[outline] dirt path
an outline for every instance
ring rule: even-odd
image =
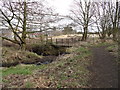
[[[118,86],[118,74],[117,63],[116,65],[115,60],[116,58],[109,53],[109,52],[105,50],[105,47],[95,47],[91,49],[93,53],[93,65],[89,68],[92,73],[92,79],[90,81],[91,87],[94,88],[117,88]]]

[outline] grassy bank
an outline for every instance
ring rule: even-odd
[[[37,65],[31,64],[27,65],[23,64],[19,64],[19,65],[7,68],[3,68],[2,72],[3,80],[5,87],[24,87],[29,88],[34,87],[32,88],[39,87],[43,88],[50,87],[60,88],[65,87],[73,87],[71,88],[80,87],[87,87],[88,85],[89,77],[90,73],[88,69],[87,68],[90,64],[91,63],[90,59],[91,53],[89,49],[85,46],[81,47],[81,46],[77,47],[72,47],[67,49],[66,52],[71,53],[69,54],[65,54],[58,56],[56,60],[51,63],[42,65]],[[22,56],[19,56],[21,59],[21,57],[28,61],[34,61],[35,58],[42,58],[32,52],[28,53],[28,51],[23,53],[16,50],[12,50],[16,53],[17,53],[17,56],[14,55],[12,58],[14,59],[20,55]],[[12,53],[11,48],[10,50],[6,49],[4,53],[5,53],[3,57],[6,57],[7,55],[7,60],[10,61],[11,57],[12,56],[8,56]],[[32,57],[29,56],[33,55],[32,56]]]
[[[13,82],[12,76],[15,77],[16,75],[20,77],[27,77],[27,78],[24,79],[27,79],[27,82],[25,82],[21,81],[24,83],[20,86],[18,85],[19,87],[42,87],[41,81],[34,82],[34,78],[36,80],[35,78],[39,78],[40,76],[44,76],[48,78],[43,80],[47,83],[48,83],[48,80],[50,80],[49,84],[45,84],[44,87],[53,87],[57,88],[68,87],[87,87],[90,72],[87,69],[90,63],[90,59],[89,58],[91,54],[91,53],[88,48],[84,47],[77,47],[79,48],[71,47],[73,48],[68,48],[67,51],[71,54],[68,54],[61,56],[58,57],[57,60],[49,64],[41,65],[35,66],[37,65],[18,65],[14,67],[6,68],[3,69],[2,73],[3,77],[3,81],[5,85],[11,87],[15,86]],[[13,81],[16,82],[18,81],[16,77],[16,80]],[[30,78],[31,76],[33,81],[33,83]],[[27,75],[28,76],[30,77],[28,78]],[[19,82],[20,83],[20,80]]]

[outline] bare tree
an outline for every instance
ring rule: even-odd
[[[36,26],[37,29],[39,29],[39,31],[44,31],[48,29],[52,29],[49,24],[53,23],[62,19],[57,16],[60,16],[56,13],[54,13],[53,8],[47,5],[46,2],[44,2],[41,0],[38,2],[33,2],[31,3],[35,3],[37,4],[32,4],[32,7],[30,5],[30,9],[31,9],[28,16],[28,22],[29,24],[28,25],[32,28],[28,28],[31,29],[33,28],[34,30]],[[33,6],[35,8],[32,8]]]
[[[96,12],[94,16],[95,18],[95,23],[97,27],[99,34],[99,36],[101,39],[105,39],[106,38],[106,34],[109,33],[108,35],[110,36],[110,32],[111,32],[110,28],[111,28],[110,16],[108,12],[107,13],[108,7],[107,8],[108,2],[96,2],[95,5],[96,9],[95,12]]]
[[[31,1],[29,2],[25,0],[23,1],[24,0],[19,0],[16,2],[15,2],[11,0],[5,1],[6,0],[2,1],[1,0],[2,6],[0,9],[0,12],[2,16],[0,18],[2,18],[2,22],[4,26],[10,28],[10,30],[14,33],[15,37],[16,38],[12,39],[5,37],[2,36],[2,38],[12,42],[19,45],[21,48],[22,49],[24,50],[26,46],[26,42],[27,34],[32,32],[31,31],[30,23],[31,25],[34,29],[36,29],[32,26],[36,25],[40,26],[40,30],[42,31],[46,29],[43,27],[47,27],[47,24],[49,27],[49,23],[56,21],[53,19],[57,17],[57,14],[55,14],[53,15],[52,10],[53,9],[45,7],[42,1],[42,0],[38,2],[31,2]],[[53,17],[51,16],[55,16]]]
[[[23,6],[23,8],[20,4],[22,10],[23,10],[22,14],[21,13],[19,8],[19,10],[15,9],[15,4],[9,0],[10,1],[3,1],[3,5],[1,9],[0,7],[0,11],[2,15],[1,19],[2,17],[2,22],[5,26],[10,28],[10,29],[18,39],[15,38],[14,40],[4,37],[2,37],[2,38],[17,44],[20,45],[21,49],[24,49],[25,47],[25,43],[26,45],[25,41],[26,35],[26,15],[27,17],[26,11],[27,5],[26,4],[26,0],[23,1],[25,2],[22,2]],[[22,35],[20,36],[17,32],[18,26],[19,28],[19,26],[21,22],[22,31]],[[21,16],[19,15],[23,15],[22,16],[22,19]]]
[[[118,0],[116,0],[116,2],[115,3],[111,2],[108,3],[108,9],[109,7],[108,12],[110,15],[111,22],[112,24],[112,28],[113,40],[116,41],[117,40],[117,36],[119,27],[119,23],[120,13],[120,2],[118,2]]]
[[[83,33],[82,40],[86,40],[87,39],[88,27],[93,23],[93,19],[92,18],[94,14],[94,8],[95,10],[94,6],[94,2],[91,2],[91,0],[86,0],[88,1],[84,0],[86,1],[79,0],[75,0],[74,2],[74,6],[71,11],[72,15],[71,16],[67,16],[80,26],[84,27],[83,28],[84,33],[83,31]]]

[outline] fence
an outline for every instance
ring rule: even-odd
[[[45,43],[49,43],[47,42],[52,43],[53,43],[57,45],[70,46],[74,45],[76,42],[80,41],[80,39],[82,38],[78,37],[64,38],[57,38],[53,39],[52,37],[50,38],[46,38],[43,40],[39,38],[40,39],[28,39],[27,43],[42,43],[40,42]]]
[[[54,40],[55,42],[52,42],[55,43],[56,45],[71,46],[74,45],[76,42],[80,41],[80,38],[79,37],[76,37],[76,38],[64,38],[64,39],[58,39],[57,38]],[[53,40],[52,40],[53,41]]]

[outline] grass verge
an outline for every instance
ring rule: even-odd
[[[17,74],[28,75],[32,74],[34,70],[45,68],[47,67],[44,65],[37,66],[35,65],[24,65],[26,66],[22,65],[16,65],[18,66],[7,68],[2,70],[2,74],[3,78],[5,76],[7,76],[11,74]]]

